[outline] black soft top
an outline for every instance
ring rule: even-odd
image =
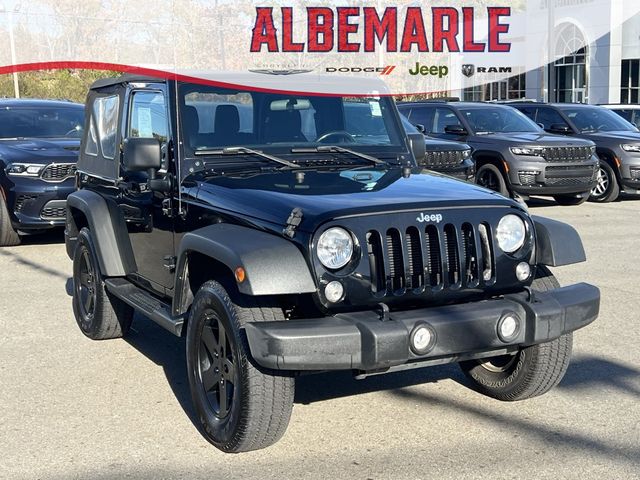
[[[96,80],[91,86],[90,89],[93,90],[101,89],[103,88],[121,84],[126,83],[138,82],[143,83],[161,82],[166,79],[136,74],[123,74],[123,75],[116,77],[105,78]]]

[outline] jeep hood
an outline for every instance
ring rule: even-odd
[[[67,138],[55,139],[57,138],[47,139],[26,138],[22,139],[0,139],[0,160],[6,164],[14,162],[23,162],[49,164],[55,161],[66,162],[74,162],[77,160],[80,143],[80,139],[71,139]]]
[[[290,171],[238,177],[223,176],[209,178],[200,182],[197,194],[198,201],[215,209],[283,226],[294,208],[302,208],[303,220],[299,228],[308,232],[314,231],[324,221],[350,215],[372,214],[404,210],[420,210],[472,206],[503,206],[520,208],[517,203],[487,189],[432,172],[416,170],[408,177],[403,177],[400,167],[387,170],[366,170],[362,169],[335,171]]]
[[[593,141],[597,144],[602,142],[611,141],[617,140],[621,142],[625,142],[640,143],[640,132],[626,131],[600,131],[602,132],[582,133],[581,136]]]
[[[469,141],[475,145],[493,145],[498,144],[512,146],[528,145],[545,146],[566,146],[570,147],[583,146],[589,146],[593,144],[587,140],[543,133],[529,133],[523,132],[521,133],[500,133],[481,135],[475,135]]]

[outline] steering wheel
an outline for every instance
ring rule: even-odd
[[[81,130],[76,127],[66,132],[64,136],[67,137],[72,135],[73,134],[79,135]]]
[[[342,143],[356,143],[355,138],[349,132],[342,130],[337,130],[335,131],[331,131],[324,134],[317,138],[315,142],[322,143],[331,143],[325,141],[333,137],[338,137],[343,139],[345,141]]]

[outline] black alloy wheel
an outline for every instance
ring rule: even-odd
[[[509,191],[507,187],[505,179],[501,171],[494,164],[485,164],[479,168],[476,174],[476,183],[481,186],[499,193],[504,196],[509,197]]]

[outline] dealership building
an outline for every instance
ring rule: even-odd
[[[640,91],[640,16],[638,12],[638,0],[528,0],[526,15],[515,16],[508,35],[515,53],[505,57],[521,59],[521,65],[509,65],[513,73],[510,78],[494,79],[489,78],[481,85],[469,86],[450,93],[466,100],[511,100],[524,98],[550,102],[613,103],[638,103]]]

